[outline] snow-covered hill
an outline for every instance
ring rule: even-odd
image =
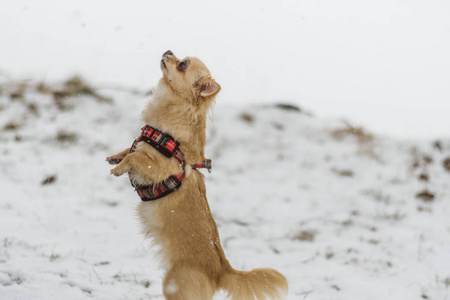
[[[240,107],[228,106],[225,99],[219,98],[209,125],[207,155],[213,159],[213,172],[206,175],[209,202],[218,225],[225,252],[234,267],[246,270],[263,266],[275,268],[287,276],[290,286],[289,299],[406,299],[446,299],[450,297],[450,159],[450,140],[428,141],[402,141],[372,135],[364,130],[336,120],[321,120],[295,106],[280,104]],[[129,146],[141,128],[140,112],[149,97],[143,93],[112,89],[95,90],[75,78],[63,84],[48,85],[30,83],[2,85],[0,94],[0,300],[95,299],[163,299],[161,292],[162,273],[152,257],[152,250],[139,232],[139,226],[134,209],[139,200],[126,177],[116,178],[109,175],[110,168],[104,158]],[[224,293],[215,298],[224,299]]]

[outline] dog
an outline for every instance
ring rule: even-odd
[[[206,140],[206,126],[208,113],[221,86],[212,78],[210,72],[203,62],[194,57],[178,59],[170,50],[164,53],[160,64],[163,75],[158,84],[151,100],[143,111],[142,116],[145,123],[169,135],[178,142],[186,164],[182,165],[178,160],[164,155],[156,148],[143,141],[133,144],[132,150],[127,149],[106,159],[111,164],[118,164],[110,173],[117,176],[127,173],[134,186],[151,186],[164,180],[174,174],[183,174],[182,185],[175,191],[159,199],[152,201],[142,201],[137,209],[146,237],[151,237],[159,247],[159,254],[166,270],[163,282],[163,293],[166,300],[210,300],[219,289],[225,290],[233,300],[261,299],[286,299],[288,287],[287,279],[280,273],[272,269],[262,268],[246,271],[238,271],[232,268],[225,255],[220,242],[218,230],[207,201],[204,175],[191,167],[205,160],[204,151]]]

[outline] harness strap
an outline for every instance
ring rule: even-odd
[[[141,135],[134,141],[132,146],[130,150],[130,153],[134,152],[138,142],[143,141],[147,143],[152,146],[165,156],[169,158],[174,156],[180,163],[184,163],[184,156],[179,147],[180,144],[170,135],[162,132],[154,128],[149,125],[145,125],[141,130]]]
[[[167,157],[175,157],[179,162],[183,170],[180,174],[170,176],[159,183],[146,186],[135,186],[135,189],[142,201],[150,201],[159,199],[175,191],[181,187],[181,181],[185,176],[185,163],[184,156],[179,147],[179,143],[170,135],[163,133],[148,125],[145,125],[142,129],[141,135],[134,141],[132,146],[130,149],[130,153],[134,152],[138,142],[143,141],[154,147],[154,148]],[[199,164],[193,164],[191,165],[193,169],[204,168],[208,169],[208,172],[211,172],[212,164],[210,159],[206,159]]]
[[[184,172],[178,173],[180,174],[170,176],[161,182],[157,184],[146,186],[140,187],[136,187],[136,191],[140,197],[142,201],[150,201],[159,199],[177,190],[181,185],[181,180],[185,177]]]
[[[211,173],[212,163],[213,162],[209,159],[205,159],[207,160],[203,160],[202,163],[198,164],[193,164],[191,165],[193,169],[203,168],[207,169],[209,173]]]

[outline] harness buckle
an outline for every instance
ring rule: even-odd
[[[173,191],[177,189],[181,186],[181,182],[175,175],[171,175],[162,182],[162,184],[168,189],[166,190],[171,190]]]

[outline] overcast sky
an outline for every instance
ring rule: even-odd
[[[146,89],[154,85],[160,77],[159,61],[163,52],[170,49],[179,57],[190,55],[202,58],[222,87],[217,108],[226,103],[264,103],[282,101],[295,103],[322,117],[343,117],[379,133],[407,137],[450,137],[450,0],[347,0],[273,1],[269,0],[249,1],[152,1],[93,1],[79,0],[49,1],[14,0],[3,3],[0,13],[0,36],[3,40],[0,50],[0,76],[16,79],[30,78],[53,81],[78,73],[94,83],[113,83]]]

